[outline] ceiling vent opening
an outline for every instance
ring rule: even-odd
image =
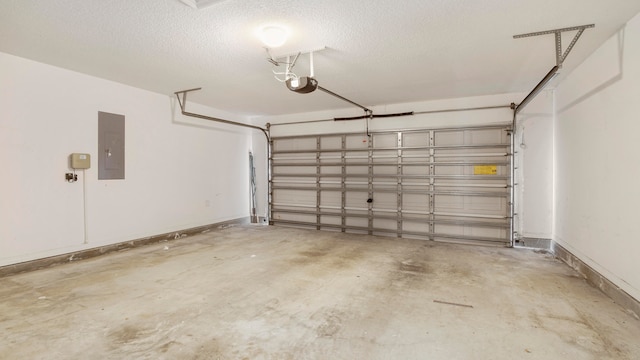
[[[180,0],[181,2],[190,7],[196,9],[201,9],[212,6],[218,3],[220,3],[225,1],[227,0]]]

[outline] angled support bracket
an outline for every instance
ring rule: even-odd
[[[572,27],[556,29],[530,33],[515,35],[512,37],[515,39],[536,36],[554,34],[555,36],[556,62],[556,67],[561,67],[564,61],[582,34],[585,29],[595,27],[595,24],[590,24],[588,25],[576,26]],[[562,50],[561,33],[568,31],[578,31],[574,37],[567,48],[564,52]]]
[[[194,88],[192,89],[184,90],[175,92],[181,111],[182,115],[221,123],[260,130],[265,136],[268,142],[270,141],[270,137],[268,129],[261,128],[261,127],[249,124],[218,118],[186,111],[187,97],[187,93],[200,90],[203,88]]]

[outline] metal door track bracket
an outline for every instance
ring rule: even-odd
[[[182,115],[217,122],[244,127],[260,130],[265,136],[268,143],[270,140],[270,136],[268,130],[254,125],[233,121],[209,116],[190,112],[186,111],[187,99],[187,93],[203,89],[199,87],[175,92]]]
[[[556,29],[530,33],[515,35],[512,37],[515,39],[536,36],[553,34],[555,35],[556,55],[556,65],[560,67],[584,31],[586,29],[595,27],[595,24],[591,24],[587,25],[577,26],[572,27]],[[563,53],[562,49],[561,38],[561,33],[568,31],[577,31],[577,33],[572,40],[567,48]]]

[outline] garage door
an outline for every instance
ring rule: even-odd
[[[271,218],[273,224],[326,230],[478,244],[511,245],[511,182],[510,125],[443,129],[427,129],[374,132],[369,135],[345,133],[272,138],[271,171],[272,175]]]

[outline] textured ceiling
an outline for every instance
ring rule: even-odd
[[[273,78],[265,52],[254,31],[264,24],[276,22],[287,25],[293,33],[288,43],[272,52],[279,54],[328,47],[315,55],[315,75],[320,85],[365,106],[492,94],[529,91],[555,63],[554,37],[550,35],[515,40],[511,37],[516,34],[595,23],[595,29],[587,29],[565,62],[562,74],[569,72],[640,10],[640,1],[636,0],[334,0],[225,0],[197,10],[177,0],[1,0],[0,5],[0,51],[164,94],[196,87],[204,88],[190,97],[193,101],[242,115],[273,115],[345,108],[351,105],[319,91],[305,95],[294,93]],[[300,75],[307,75],[308,59],[303,57],[294,70]],[[566,33],[564,44],[568,44],[574,33]]]

